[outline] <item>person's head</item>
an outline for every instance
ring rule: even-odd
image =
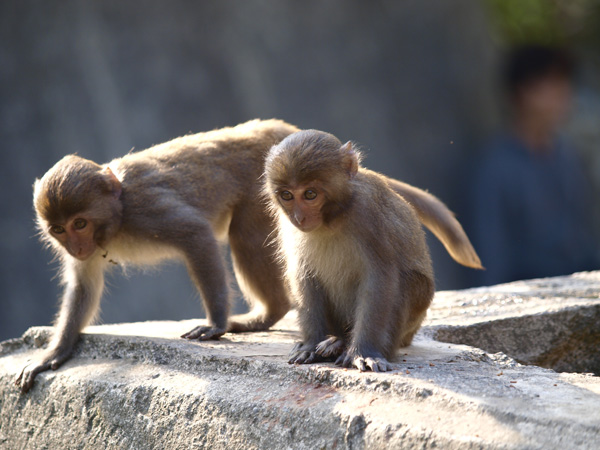
[[[571,82],[574,70],[574,63],[570,54],[562,49],[531,45],[515,48],[508,57],[504,75],[504,82],[512,104],[519,114],[532,115],[545,122],[552,127],[557,127],[565,118],[570,108],[571,98]]]

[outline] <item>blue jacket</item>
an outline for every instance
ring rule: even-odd
[[[512,135],[502,135],[493,140],[490,144],[476,174],[473,192],[474,220],[474,238],[476,247],[487,270],[481,273],[481,284],[485,285],[521,279],[560,275],[582,270],[598,269],[597,261],[598,247],[590,231],[591,206],[588,187],[576,155],[563,139],[556,138],[552,152],[546,155],[536,155],[529,151],[521,140]]]

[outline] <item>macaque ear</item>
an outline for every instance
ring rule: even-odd
[[[116,199],[119,199],[122,191],[121,183],[118,179],[114,173],[110,168],[111,167],[107,167],[101,171],[105,176],[111,187],[113,195]]]
[[[351,180],[355,176],[358,170],[359,164],[359,158],[357,153],[354,149],[351,142],[349,141],[341,147],[340,150],[343,156],[343,162],[344,168],[348,174]]]
[[[37,178],[36,178],[34,183],[33,186],[34,196],[36,195],[38,191],[41,187],[41,180]]]

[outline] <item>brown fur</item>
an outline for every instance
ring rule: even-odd
[[[36,181],[35,186],[34,206],[38,216],[43,218],[52,223],[60,221],[90,207],[97,194],[102,195],[111,192],[111,187],[101,172],[101,166],[91,161],[86,160],[73,155],[68,155],[56,164],[51,173],[46,174],[42,179]]]
[[[371,171],[358,167],[359,155],[349,144],[343,146],[334,136],[313,130],[294,133],[272,149],[267,157],[265,172],[265,193],[269,198],[278,223],[278,244],[286,266],[286,277],[292,295],[298,304],[299,319],[303,340],[292,352],[290,363],[307,363],[333,356],[339,356],[337,362],[347,367],[353,365],[362,370],[390,370],[388,359],[392,358],[399,347],[410,344],[424,317],[434,293],[433,271],[423,232],[414,209],[400,196],[390,189],[386,178]],[[300,207],[310,217],[314,203],[322,211],[336,210],[336,214],[328,216],[323,212],[321,225],[312,231],[304,232],[292,225],[291,217]],[[316,200],[301,199],[304,189],[318,192]],[[286,192],[287,198],[282,200],[281,192]]]
[[[484,269],[479,258],[462,227],[451,211],[438,199],[429,193],[415,187],[394,179],[387,178],[387,183],[393,190],[404,198],[415,210],[420,220],[444,245],[449,254],[459,263],[465,266],[477,269]]]
[[[35,184],[34,204],[42,237],[54,250],[61,261],[62,282],[65,286],[61,308],[56,320],[54,336],[47,350],[35,361],[24,368],[16,383],[24,391],[29,390],[38,372],[56,368],[69,357],[81,330],[93,320],[97,312],[104,285],[104,272],[115,262],[121,265],[147,265],[174,258],[183,260],[202,297],[210,326],[200,326],[182,336],[191,339],[215,339],[227,332],[264,330],[279,320],[290,308],[280,267],[271,248],[264,245],[273,229],[272,221],[257,198],[260,194],[264,157],[272,146],[297,129],[279,120],[254,121],[234,127],[182,137],[137,153],[132,153],[102,166],[74,155],[66,156]],[[243,316],[229,318],[229,294],[228,278],[218,241],[230,241],[235,271],[242,291],[250,303],[263,305]],[[86,227],[78,231],[72,228],[74,220],[85,219]],[[80,259],[77,249],[86,247]],[[70,230],[70,235],[65,231],[54,233],[55,229]]]

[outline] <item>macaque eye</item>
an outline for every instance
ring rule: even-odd
[[[310,200],[312,200],[316,198],[317,196],[317,192],[313,190],[306,190],[304,193],[304,195],[305,199]]]
[[[65,232],[65,228],[63,226],[57,225],[53,225],[52,227],[51,225],[50,231],[54,234],[61,234]]]
[[[76,219],[73,223],[74,228],[77,230],[79,230],[85,228],[87,225],[87,221],[84,219],[78,218],[80,219]]]
[[[282,191],[280,194],[281,199],[285,201],[289,201],[293,199],[293,195],[291,192],[287,191]]]

